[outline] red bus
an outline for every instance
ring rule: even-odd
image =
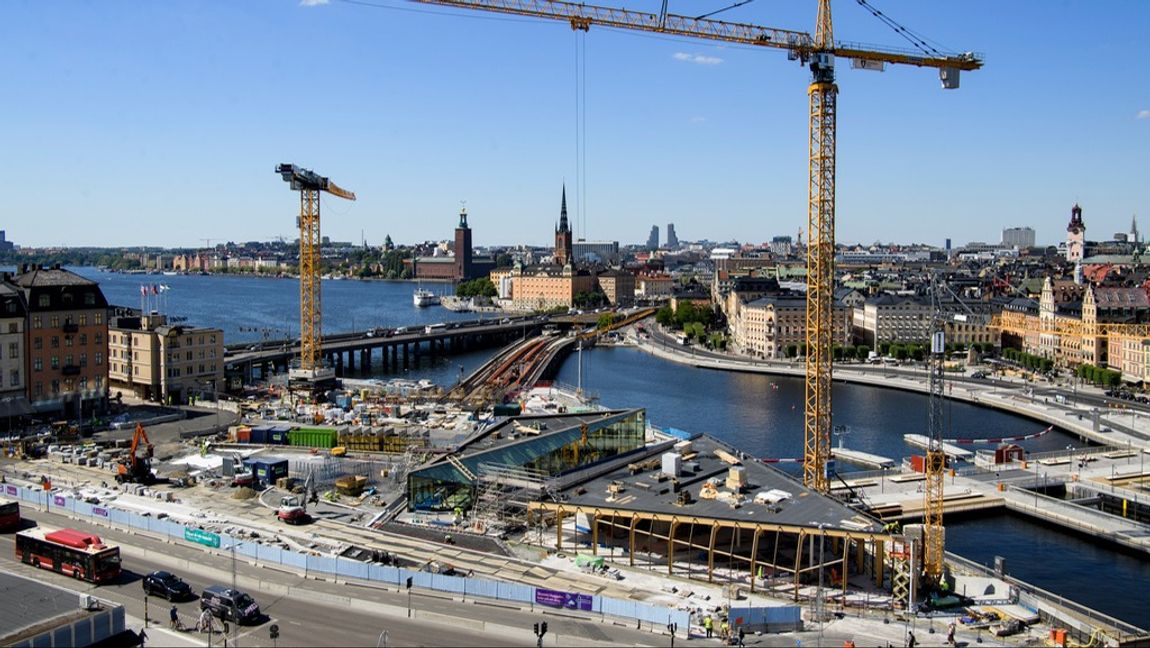
[[[19,528],[21,519],[20,510],[18,501],[0,497],[0,531],[5,532],[17,530]]]
[[[15,545],[16,557],[24,563],[53,571],[98,584],[115,580],[121,573],[120,547],[104,544],[99,536],[72,529],[52,530],[40,527],[17,532]]]

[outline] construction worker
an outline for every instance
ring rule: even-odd
[[[709,614],[703,618],[703,624],[707,638],[713,638],[713,617]]]
[[[720,628],[720,634],[721,638],[725,643],[729,641],[730,635],[730,627],[728,621],[724,618],[722,621]]]

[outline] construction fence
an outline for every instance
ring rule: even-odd
[[[315,555],[263,544],[157,517],[89,503],[58,493],[4,483],[2,494],[51,511],[63,512],[100,524],[145,531],[171,541],[192,543],[223,551],[234,551],[236,555],[267,564],[276,564],[301,572],[305,576],[316,573],[404,587],[411,578],[411,587],[474,597],[564,609],[606,617],[613,617],[664,627],[673,623],[686,635],[690,626],[690,612],[628,600],[620,600],[599,596],[552,591],[528,585],[471,577],[453,576],[368,563],[344,557]]]

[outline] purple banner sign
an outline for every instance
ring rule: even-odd
[[[5,485],[5,491],[7,495],[18,495],[18,487],[11,485]]]
[[[65,506],[67,500],[62,496],[57,495],[53,497],[53,503],[58,506]]]
[[[99,507],[93,507],[92,511],[94,515],[104,517],[108,517],[109,513],[108,514],[108,509]]]
[[[575,609],[583,611],[592,611],[593,596],[589,595],[542,589],[535,589],[535,603],[552,607],[571,609]]]

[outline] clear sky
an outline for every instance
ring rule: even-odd
[[[466,201],[476,245],[551,242],[564,180],[577,237],[643,242],[651,225],[674,222],[680,239],[762,241],[806,227],[808,72],[779,51],[595,28],[586,36],[561,23],[439,8],[397,0],[194,0],[98,2],[7,0],[1,3],[0,226],[12,241],[29,246],[135,245],[200,246],[204,241],[294,239],[298,199],[273,171],[279,161],[310,167],[359,195],[358,203],[326,199],[321,230],[335,240],[408,242],[449,238],[462,200]],[[997,242],[1003,226],[1032,226],[1041,244],[1063,240],[1072,204],[1082,203],[1088,239],[1107,239],[1137,215],[1150,233],[1150,79],[1145,42],[1150,2],[1035,0],[872,0],[877,9],[953,51],[981,51],[985,69],[963,74],[961,90],[942,91],[935,70],[901,67],[874,74],[839,63],[837,238],[842,242]],[[816,1],[757,0],[715,17],[813,33]],[[900,47],[906,42],[852,0],[833,4],[836,39]],[[730,0],[670,0],[670,12],[696,16],[734,3]],[[585,174],[577,161],[577,90],[584,90]],[[659,0],[628,0],[627,9],[658,11]]]

